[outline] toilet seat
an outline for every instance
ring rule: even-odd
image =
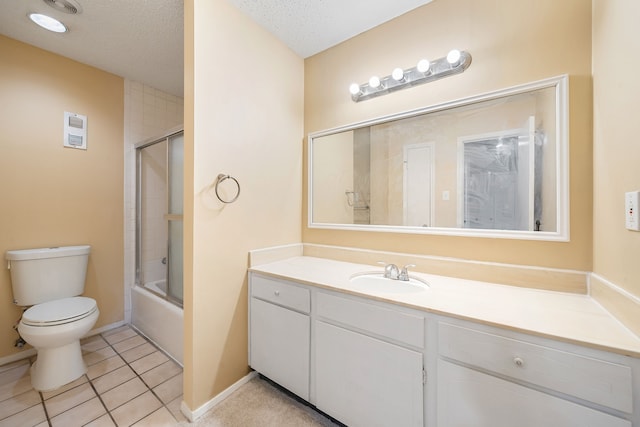
[[[22,320],[23,324],[31,326],[39,326],[43,327],[59,325],[74,322],[89,316],[97,310],[97,305],[95,299],[84,297],[71,297],[51,301],[36,305],[30,308],[23,313]]]

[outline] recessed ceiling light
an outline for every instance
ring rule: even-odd
[[[68,31],[67,27],[61,22],[56,19],[46,15],[37,13],[30,13],[28,16],[32,21],[41,27],[53,32],[59,33],[63,33]]]

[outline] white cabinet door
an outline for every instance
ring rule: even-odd
[[[250,338],[250,364],[252,368],[304,399],[309,401],[309,365],[310,343],[310,321],[309,316],[269,303],[251,297]]]
[[[532,427],[551,426],[574,427],[632,427],[631,422],[538,391],[442,360],[438,360],[437,397],[437,418],[439,427]]]
[[[423,385],[422,381],[423,359],[422,354],[357,333],[316,320],[315,327],[315,377],[316,407],[351,427],[364,426],[368,427],[381,426],[423,426]]]

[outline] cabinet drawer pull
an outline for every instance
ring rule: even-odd
[[[281,291],[278,290],[274,291],[274,295],[277,296],[281,295],[280,294],[280,292]]]
[[[525,364],[524,363],[523,359],[519,357],[515,357],[513,360],[516,366],[521,367]]]

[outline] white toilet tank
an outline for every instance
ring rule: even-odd
[[[81,246],[73,246],[6,251],[6,258],[9,263],[14,303],[20,306],[28,306],[58,299],[81,295],[84,290],[90,245]]]

